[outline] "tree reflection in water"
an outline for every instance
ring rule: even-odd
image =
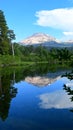
[[[70,73],[66,73],[63,75],[61,76],[64,77],[64,76],[71,80],[73,80],[73,69]]]
[[[73,91],[71,87],[64,84],[64,85],[63,89],[67,91],[66,92],[69,94],[67,95],[71,95],[70,100],[71,98],[71,102],[73,102]],[[66,76],[68,79],[73,80],[73,69],[72,72],[68,73],[67,73],[63,76]],[[73,112],[73,109],[69,110],[72,112]]]
[[[14,78],[14,74],[13,76],[11,75],[2,75],[4,76],[0,76],[0,116],[3,121],[8,117],[9,110],[11,101],[14,97],[16,97],[17,92],[17,88],[13,87],[14,82],[15,82]]]
[[[23,67],[21,68],[22,67],[18,68],[20,67],[12,68],[14,67],[8,68],[1,68],[0,71],[0,116],[3,121],[8,117],[9,110],[10,108],[11,100],[15,97],[16,97],[17,92],[17,88],[14,87],[14,83],[17,82],[18,82],[25,79],[27,76],[31,76],[33,77],[38,75],[39,76],[47,75],[46,77],[48,76],[47,74],[51,72],[53,72],[53,73],[57,71],[57,69],[59,70],[58,66],[55,66],[47,64],[37,64],[35,65],[29,66],[29,65],[24,68]],[[60,69],[61,71],[61,68]]]

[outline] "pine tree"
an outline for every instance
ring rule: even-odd
[[[8,29],[8,28],[5,18],[4,14],[2,10],[0,10],[0,54],[8,54],[9,52],[9,40],[7,35]]]

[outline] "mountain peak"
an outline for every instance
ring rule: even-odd
[[[40,33],[35,33],[31,36],[50,36],[48,34],[42,33],[38,32]]]
[[[36,33],[31,36],[27,38],[20,42],[23,43],[25,45],[30,45],[37,44],[41,44],[46,42],[55,41],[56,43],[56,38],[53,37],[47,34],[41,33]]]

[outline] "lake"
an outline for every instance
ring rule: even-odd
[[[49,67],[48,63],[47,65],[43,65],[27,67],[19,68],[5,68],[1,69],[0,74],[0,130],[73,130],[73,73],[72,69],[60,68],[55,68]]]

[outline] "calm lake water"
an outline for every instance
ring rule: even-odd
[[[47,67],[43,65],[35,67],[20,68],[5,68],[1,70],[0,75],[0,130],[73,130],[73,79],[73,74],[72,70],[62,69],[64,68],[54,69],[52,68],[50,69],[47,64]]]

